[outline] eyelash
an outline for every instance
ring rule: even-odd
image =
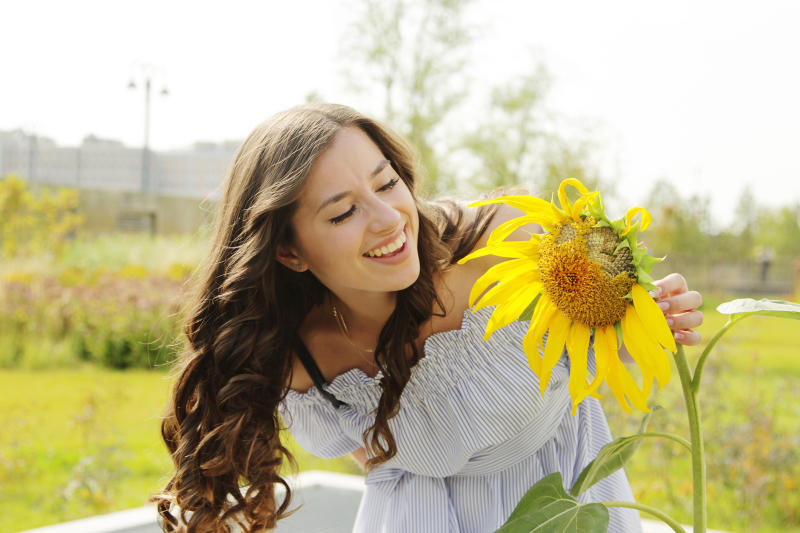
[[[355,211],[355,207],[353,204],[348,211],[338,216],[331,218],[330,222],[335,225],[339,224],[343,222],[352,215]],[[378,192],[382,192],[390,190],[399,182],[399,177],[395,177],[378,189]]]

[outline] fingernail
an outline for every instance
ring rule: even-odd
[[[672,328],[674,325],[674,320],[671,318],[667,318],[666,321],[669,327]]]
[[[655,300],[661,296],[662,291],[661,287],[657,287],[648,292]]]
[[[668,311],[669,307],[670,307],[669,303],[665,301],[657,302],[660,309],[664,312]]]

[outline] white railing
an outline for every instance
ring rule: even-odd
[[[300,474],[290,481],[293,492],[293,505],[302,504],[302,509],[281,522],[275,531],[279,533],[346,533],[350,532],[364,486],[363,477],[319,471],[308,471]],[[140,508],[117,512],[30,530],[22,533],[157,533],[161,531],[157,524],[154,506],[146,506]],[[673,533],[672,529],[662,523],[649,520],[642,520],[643,533]],[[692,527],[684,526],[687,533],[691,533]],[[725,533],[720,531],[708,530],[708,533]]]

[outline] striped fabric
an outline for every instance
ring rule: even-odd
[[[595,399],[584,400],[573,418],[567,388],[569,360],[564,356],[554,370],[544,398],[540,396],[538,379],[528,366],[521,346],[528,324],[519,322],[497,331],[487,343],[482,338],[492,307],[477,312],[465,311],[462,329],[433,334],[425,343],[425,356],[414,368],[402,396],[400,411],[389,423],[398,446],[398,455],[366,474],[366,488],[353,531],[359,533],[484,533],[494,531],[505,521],[529,487],[544,476],[559,470],[568,489],[583,468],[611,438],[602,409]],[[349,405],[337,409],[314,387],[304,394],[290,390],[280,410],[295,439],[309,452],[322,457],[338,457],[361,447],[361,435],[372,423],[380,394],[379,377],[371,378],[357,368],[336,377],[325,389]],[[586,491],[581,501],[634,500],[624,472],[619,471]],[[638,512],[613,507],[608,532],[641,532]]]

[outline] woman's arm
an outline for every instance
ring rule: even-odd
[[[366,470],[367,456],[366,451],[364,447],[360,447],[351,453],[351,457],[357,462],[362,469]]]

